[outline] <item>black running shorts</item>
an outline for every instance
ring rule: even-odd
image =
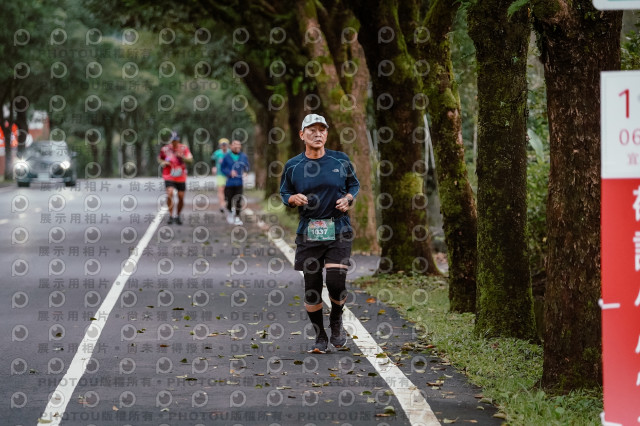
[[[329,241],[308,241],[306,234],[297,234],[295,242],[297,246],[296,251],[294,265],[295,270],[313,273],[321,271],[325,264],[332,263],[350,266],[351,264],[350,260],[353,237],[353,232],[346,232],[337,235],[335,240]]]
[[[176,181],[165,180],[165,188],[174,187],[177,191],[182,192],[186,190],[186,182],[174,182]]]

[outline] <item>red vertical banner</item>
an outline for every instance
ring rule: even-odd
[[[601,417],[604,425],[640,425],[640,72],[601,72],[601,143],[602,148],[601,193],[601,242],[602,298],[599,303],[602,309],[602,336],[604,411]]]
[[[638,211],[632,208],[636,200],[640,200],[640,188],[640,179],[602,179],[602,303],[602,317],[604,406],[605,418],[608,423],[627,425],[640,425],[640,419],[640,221],[636,221],[636,211],[640,212],[640,201]]]

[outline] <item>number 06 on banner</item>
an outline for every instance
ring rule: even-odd
[[[602,419],[604,425],[640,425],[640,71],[601,72],[601,234],[602,298],[599,303],[602,311],[603,372],[604,408]]]

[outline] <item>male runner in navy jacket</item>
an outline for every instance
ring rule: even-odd
[[[329,344],[323,323],[321,294],[323,282],[322,270],[326,267],[326,282],[331,301],[330,325],[331,331],[331,343],[336,347],[342,347],[346,342],[346,334],[342,325],[342,310],[346,297],[345,281],[350,260],[353,232],[347,212],[359,190],[359,182],[348,156],[342,152],[325,149],[328,127],[325,118],[316,114],[309,114],[304,118],[299,135],[305,145],[305,151],[289,160],[285,166],[281,181],[280,194],[285,205],[298,208],[300,218],[296,238],[297,245],[294,269],[303,271],[305,284],[305,306],[310,320],[316,332],[316,340],[310,352],[325,353]]]

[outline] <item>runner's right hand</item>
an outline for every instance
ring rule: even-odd
[[[295,194],[289,197],[288,202],[290,205],[297,206],[307,205],[308,201],[307,197],[303,194],[298,193],[300,194]]]

